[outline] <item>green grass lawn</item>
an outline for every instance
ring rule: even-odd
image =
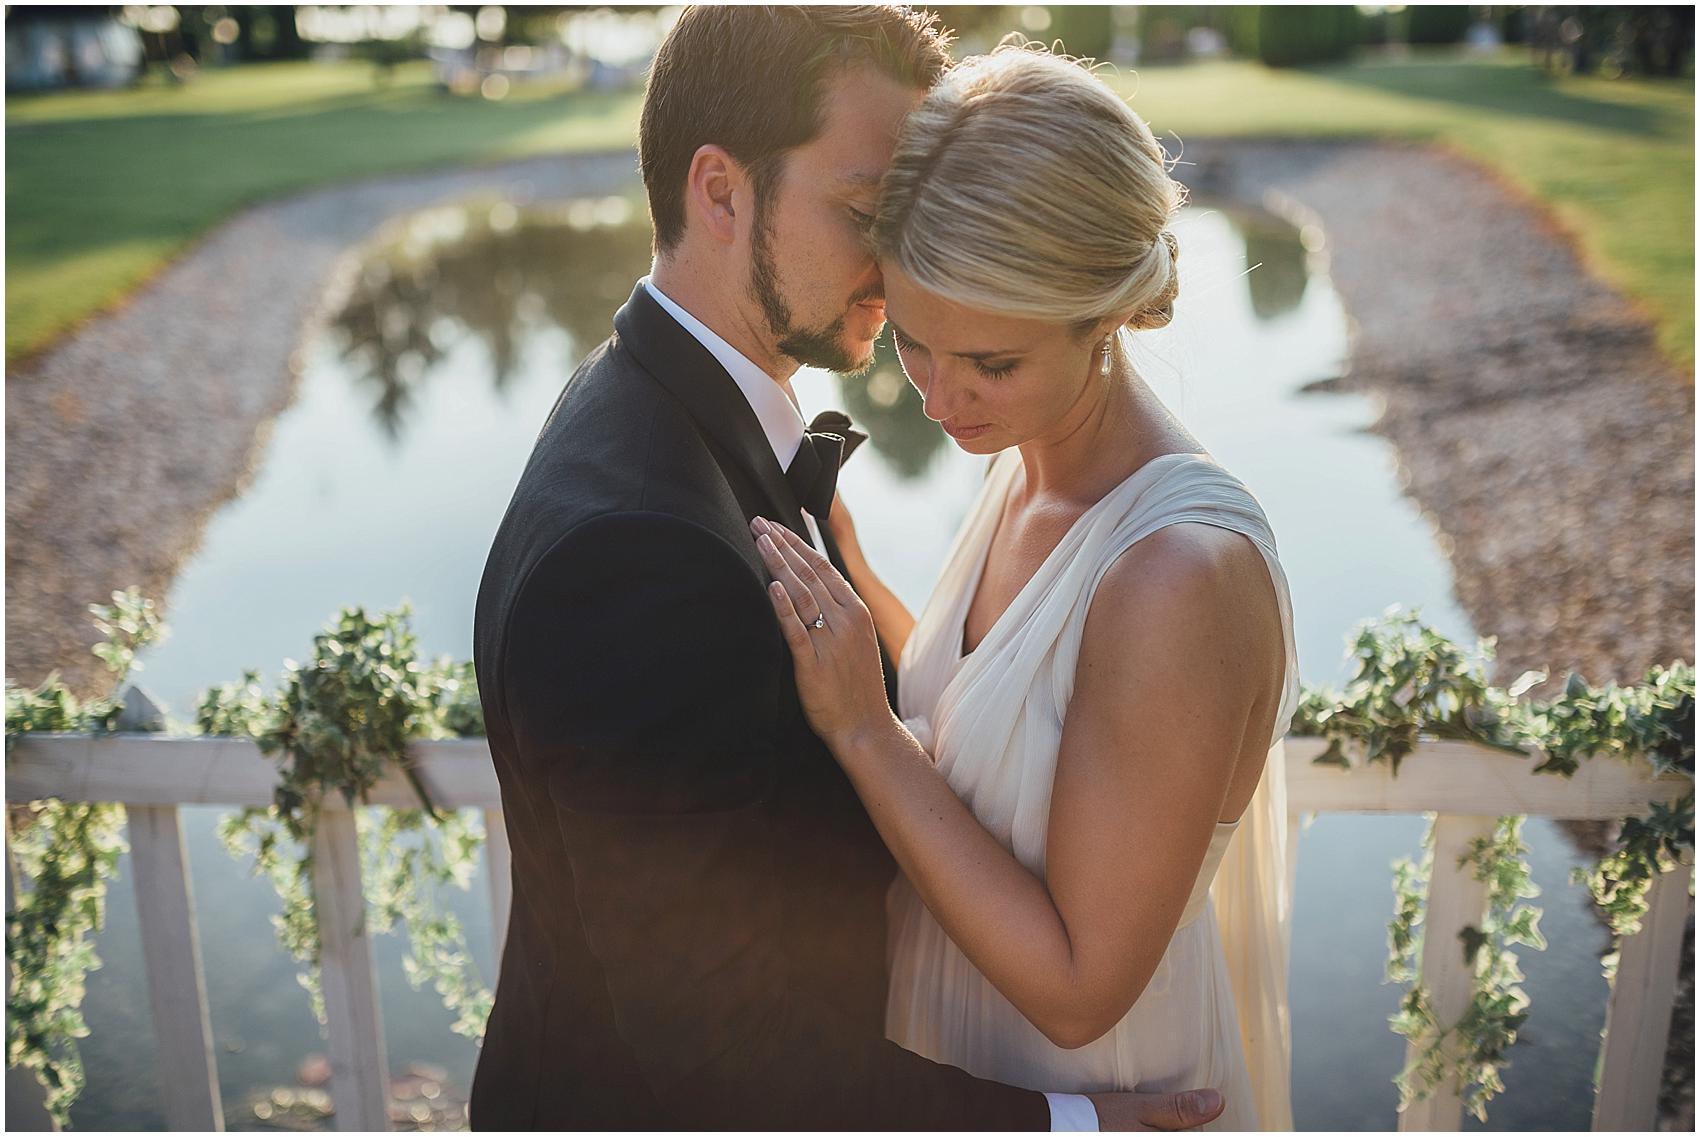
[[[374,85],[369,65],[264,64],[206,72],[186,86],[153,85],[135,91],[70,93],[7,99],[7,358],[37,348],[146,278],[207,228],[248,203],[309,186],[399,169],[489,161],[541,153],[628,147],[635,138],[638,96],[517,90],[499,104],[434,91],[426,64],[407,65],[385,88]],[[1549,202],[1598,272],[1648,307],[1670,356],[1691,372],[1694,358],[1693,271],[1694,98],[1692,81],[1548,80],[1510,54],[1488,62],[1429,56],[1281,73],[1240,61],[1142,69],[1138,74],[1110,75],[1158,131],[1188,138],[1211,136],[1395,136],[1436,140],[1473,155]]]
[[[6,353],[9,360],[41,345],[145,279],[207,228],[252,202],[307,187],[394,170],[481,162],[567,150],[606,150],[634,144],[638,105],[637,95],[515,91],[502,103],[447,95],[434,89],[428,64],[407,64],[386,87],[375,86],[370,65],[352,63],[259,65],[204,72],[186,87],[154,86],[133,91],[79,92],[7,99]]]

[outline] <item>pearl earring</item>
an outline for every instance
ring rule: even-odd
[[[1114,332],[1106,336],[1101,352],[1100,376],[1107,377],[1111,374],[1111,355]]]

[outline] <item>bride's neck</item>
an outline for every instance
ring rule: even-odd
[[[1120,361],[1108,383],[1089,382],[1081,397],[1054,431],[1019,446],[1025,472],[1025,496],[1076,501],[1086,507],[1097,501],[1144,463],[1154,452],[1152,433],[1148,426],[1145,385]]]

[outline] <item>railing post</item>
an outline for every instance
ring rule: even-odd
[[[485,852],[492,914],[492,942],[494,946],[494,971],[498,981],[504,950],[512,902],[511,851],[502,810],[486,808],[483,812],[486,834]]]
[[[178,808],[174,805],[126,803],[125,809],[139,925],[157,1047],[156,1058],[168,1130],[224,1131],[224,1122],[192,890]],[[151,734],[165,727],[165,713],[143,688],[131,684],[124,693],[117,729]]]
[[[389,1129],[387,1061],[370,940],[367,932],[355,815],[351,810],[325,808],[319,814],[313,841],[313,892],[321,943],[320,979],[326,1012],[335,1128],[346,1131],[381,1131]]]
[[[127,826],[135,877],[135,894],[156,1039],[162,1101],[168,1129],[175,1131],[224,1131],[224,1121],[214,1053],[200,947],[178,810],[173,806],[126,805]]]
[[[1652,1131],[1656,1126],[1657,1106],[1686,926],[1692,917],[1692,899],[1688,892],[1692,866],[1684,865],[1659,875],[1651,886],[1640,933],[1623,938],[1618,966],[1608,1004],[1599,1090],[1596,1099],[1592,1128],[1600,1131]]]
[[[1487,886],[1457,864],[1475,838],[1491,838],[1498,818],[1490,816],[1439,814],[1435,824],[1433,864],[1424,918],[1419,981],[1428,992],[1436,1017],[1443,1028],[1458,1023],[1468,1006],[1473,992],[1473,968],[1466,963],[1458,932],[1466,926],[1479,926],[1486,915]],[[1433,1089],[1428,1097],[1411,1103],[1399,1116],[1399,1131],[1455,1131],[1461,1129],[1462,1103],[1459,1085],[1451,1079]],[[1406,1065],[1415,1060],[1427,1038],[1420,1038],[1407,1044]]]

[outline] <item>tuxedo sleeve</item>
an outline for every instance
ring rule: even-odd
[[[792,665],[757,571],[721,535],[666,514],[621,512],[583,523],[555,543],[526,579],[510,616],[504,669],[507,710],[526,770],[546,779],[569,860],[574,898],[592,952],[603,971],[617,1026],[656,1099],[677,1127],[692,1129],[1047,1129],[1050,1113],[1043,1095],[973,1078],[845,1023],[820,997],[790,985],[782,946],[787,915],[779,882],[783,851],[767,819],[778,773],[793,756],[779,742]]]

